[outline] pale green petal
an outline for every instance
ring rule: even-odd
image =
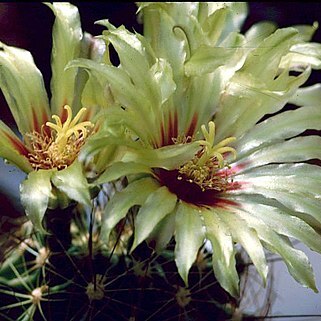
[[[160,103],[163,103],[162,104],[168,100],[170,96],[174,93],[176,89],[176,85],[174,81],[173,80],[173,76],[172,69],[169,63],[165,60],[161,58],[157,59],[155,64],[151,67],[150,71],[152,78],[154,81],[155,85],[159,87],[161,96]]]
[[[247,213],[242,211],[238,211],[237,214],[239,216],[247,222],[247,224],[256,230],[260,239],[264,242],[265,247],[272,251],[281,255],[283,259],[287,266],[290,273],[298,282],[307,287],[312,289],[316,292],[318,292],[316,288],[313,271],[308,259],[305,254],[301,251],[294,249],[288,239],[284,237],[283,238],[276,234],[273,229],[269,229],[263,222],[253,216],[252,217],[252,213]],[[269,215],[270,211],[267,211],[263,214]],[[281,222],[278,223],[282,224]]]
[[[248,13],[248,6],[246,2],[211,2],[203,3],[198,3],[199,7],[198,18],[201,19],[202,10],[204,6],[208,6],[208,11],[206,15],[208,15],[208,22],[210,22],[208,27],[203,23],[204,31],[209,34],[209,40],[214,40],[219,39],[216,41],[219,43],[225,39],[230,33],[240,31]],[[220,15],[224,15],[224,20],[215,17],[216,19],[210,18],[216,13],[220,12]],[[219,33],[220,37],[213,37],[211,34],[216,32]],[[220,11],[225,10],[224,14]],[[214,24],[211,20],[215,20]],[[213,42],[212,41],[213,45],[217,42]]]
[[[321,70],[321,44],[317,43],[299,43],[301,44],[296,44],[291,47],[290,53],[283,57],[280,64],[280,68],[291,66],[293,70],[297,70],[299,71],[310,66],[314,69]]]
[[[18,153],[17,152],[16,150],[9,147],[4,146],[0,146],[0,157],[2,158],[11,165],[17,166],[19,168],[26,173],[30,173],[33,169],[26,157]]]
[[[300,106],[320,106],[321,96],[321,85],[320,83],[310,86],[302,88],[299,88],[295,94],[289,101],[289,103],[294,104]]]
[[[135,135],[140,138],[140,140],[146,143],[150,143],[154,142],[153,140],[152,133],[148,132],[145,127],[141,125],[143,120],[134,110],[130,109],[123,110],[122,108],[118,107],[110,107],[105,111],[97,114],[97,121],[103,121],[102,125],[104,129],[99,131],[94,137],[89,139],[99,145],[99,140],[102,144],[102,148],[104,143],[103,140],[106,140],[107,145],[109,140],[107,132],[113,133],[115,128],[118,134],[120,129],[124,130],[124,128],[128,129],[131,134]],[[95,150],[92,145],[87,150]],[[155,127],[153,133],[157,132]],[[120,143],[116,145],[121,145],[121,141]]]
[[[216,208],[215,211],[220,218],[226,225],[229,229],[233,239],[237,242],[241,244],[248,254],[261,277],[265,285],[268,271],[268,267],[266,262],[265,255],[262,245],[260,242],[257,231],[254,229],[248,226],[248,223],[233,212],[218,208]]]
[[[312,38],[316,31],[318,30],[319,26],[318,22],[316,21],[312,23],[314,24],[312,25],[293,25],[292,27],[298,30],[299,32],[299,36],[298,34],[299,39],[303,42],[306,42],[311,41]]]
[[[156,251],[160,253],[164,250],[170,241],[174,234],[175,230],[175,220],[176,212],[174,208],[174,211],[171,213],[165,216],[156,226],[150,234],[147,240],[150,245],[155,248]]]
[[[70,199],[89,206],[91,205],[91,200],[89,190],[89,185],[84,175],[83,169],[81,164],[76,160],[72,164],[65,169],[56,172],[52,177],[52,181],[55,186],[61,191],[65,193]]]
[[[187,77],[193,76],[197,76],[212,72],[219,67],[227,64],[231,61],[241,60],[243,54],[242,49],[236,47],[228,50],[223,47],[217,47],[207,46],[203,45],[198,48],[191,57],[185,64],[185,72]]]
[[[148,177],[135,181],[131,183],[125,188],[121,191],[116,193],[112,198],[107,204],[103,213],[102,221],[101,236],[104,241],[108,243],[109,236],[111,231],[116,225],[119,221],[125,217],[131,207],[135,205],[142,205],[145,201],[147,197],[159,188],[159,186],[156,181]]]
[[[232,165],[240,166],[240,172],[256,167],[272,163],[300,162],[312,159],[321,159],[321,149],[315,147],[320,146],[321,142],[321,138],[318,136],[308,136],[304,137],[297,137],[290,140],[272,145],[261,149],[255,152],[243,160],[241,160]],[[245,166],[243,169],[243,164]]]
[[[218,41],[219,40],[224,28],[226,19],[229,12],[227,7],[223,7],[216,10],[212,13],[206,12],[203,20],[200,16],[202,27],[212,45],[215,45]],[[202,4],[203,3],[199,3],[200,9],[200,14],[202,10]],[[206,9],[203,10],[204,12]],[[201,21],[204,20],[203,22]]]
[[[218,112],[215,121],[220,124],[217,130],[217,139],[221,140],[229,136],[233,136],[238,137],[250,129],[267,114],[275,113],[281,110],[287,102],[295,93],[299,87],[307,81],[311,73],[311,69],[309,67],[297,76],[289,76],[289,69],[284,69],[282,73],[276,78],[264,82],[261,76],[253,77],[252,73],[237,72],[228,85],[228,89],[226,95],[222,101],[222,106],[218,108]]]
[[[170,213],[171,213],[176,205],[177,199],[176,195],[168,191],[167,186],[162,186],[154,192],[150,194],[140,209],[135,220],[135,231],[134,240],[131,251],[132,251],[143,241],[147,238],[157,225],[160,222]]]
[[[188,274],[191,267],[196,259],[199,248],[201,247],[205,239],[205,233],[202,220],[200,211],[196,208],[187,204],[187,203],[182,202],[177,206],[175,229],[175,239],[176,243],[175,250],[175,261],[180,275],[184,281],[187,286],[188,284]]]
[[[236,175],[233,181],[242,183],[242,188],[228,192],[233,195],[262,195],[267,198],[274,199],[285,206],[294,211],[293,215],[302,216],[295,212],[305,213],[314,218],[317,222],[321,222],[321,214],[320,210],[321,202],[320,198],[321,190],[321,172],[319,166],[307,164],[285,164],[281,165],[270,165],[251,170],[243,175]],[[313,221],[312,226],[316,225]],[[310,224],[310,220],[306,221]]]
[[[290,48],[295,42],[298,31],[293,28],[285,28],[281,29],[278,29],[271,35],[262,41],[258,47],[250,53],[246,60],[244,67],[242,68],[242,72],[251,74],[254,78],[258,77],[260,81],[267,82],[271,81],[277,73],[279,67],[279,63],[282,57]]]
[[[9,163],[14,165],[18,167],[23,171],[27,173],[31,172],[33,170],[31,165],[26,157],[28,153],[28,151],[24,145],[21,141],[9,127],[0,120],[0,157],[4,159]]]
[[[148,148],[143,148],[139,142],[135,142],[116,137],[107,136],[105,137],[98,137],[89,144],[85,146],[82,151],[83,155],[92,155],[98,152],[101,148],[105,148],[108,146],[117,146],[122,147],[119,158],[117,160],[127,163],[131,163],[133,162],[154,168],[176,169],[179,166],[191,159],[199,149],[199,143],[196,142],[185,144],[170,145],[156,149]]]
[[[308,129],[312,129],[321,130],[321,108],[317,107],[304,107],[294,110],[286,111],[275,116],[271,117],[255,126],[240,139],[236,143],[233,147],[237,150],[237,157],[242,157],[257,149],[262,146],[270,145],[276,142],[280,142],[285,139],[293,137],[303,132]]]
[[[262,41],[276,31],[277,27],[275,23],[270,21],[263,21],[257,23],[250,27],[250,28],[245,34],[246,41],[245,48],[253,49],[259,46]]]
[[[36,66],[30,52],[22,49],[8,46],[0,42],[0,87],[2,91],[17,125],[19,130],[23,134],[35,130],[40,132],[42,126],[49,118],[50,113],[48,100],[42,75]]]
[[[263,188],[273,190],[292,192],[307,196],[308,197],[320,197],[321,193],[321,167],[305,164],[299,164],[298,166],[294,165],[286,166],[288,165],[274,165],[267,167],[260,167],[251,171],[235,176],[234,181],[236,182],[245,183],[244,189],[248,191],[251,190],[254,194],[256,189]],[[283,169],[286,172],[282,172]]]
[[[236,269],[235,252],[233,241],[229,230],[226,225],[214,211],[207,211],[203,210],[201,214],[204,220],[204,224],[206,229],[206,238],[211,242],[213,250],[212,261],[214,271],[215,275],[221,286],[233,296],[236,297],[239,295],[239,277]]]
[[[236,201],[242,204],[242,208],[252,216],[264,222],[268,228],[276,232],[276,233],[284,235],[291,238],[294,238],[302,242],[312,250],[321,253],[321,236],[316,231],[300,218],[293,216],[291,212],[287,212],[278,208],[267,205],[252,203],[242,197],[240,198],[236,198]]]
[[[110,128],[105,131],[101,130],[95,135],[89,138],[85,145],[82,148],[80,154],[80,159],[84,159],[89,156],[97,155],[101,150],[105,150],[107,148],[113,148],[118,147],[121,151],[117,154],[117,148],[116,148],[116,152],[113,156],[114,160],[120,161],[124,153],[123,148],[130,148],[135,149],[140,147],[140,144],[131,140],[127,137],[125,135],[123,130],[119,133],[116,134],[109,131]]]
[[[86,68],[96,76],[107,80],[111,86],[110,89],[115,99],[115,103],[127,108],[135,110],[137,117],[150,137],[155,129],[153,122],[151,122],[151,105],[149,104],[144,91],[140,88],[135,87],[128,75],[123,69],[114,67],[114,66],[105,65],[86,59],[77,59],[68,64],[68,68],[81,67]]]
[[[255,125],[264,115],[274,113],[282,109],[289,99],[296,91],[298,87],[305,83],[312,71],[309,67],[297,76],[291,76],[289,68],[279,69],[279,64],[282,57],[289,52],[290,47],[295,43],[297,31],[292,28],[287,28],[278,30],[262,42],[259,47],[249,53],[243,67],[238,71],[235,74],[228,84],[215,117],[215,121],[219,124],[216,135],[219,141],[229,136],[239,136]]]
[[[106,81],[92,74],[88,74],[88,70],[83,70],[79,68],[75,79],[74,96],[72,105],[75,115],[81,107],[86,107],[87,109],[86,115],[89,114],[87,119],[92,119],[93,116],[98,108],[105,108],[113,104],[113,100],[110,93],[106,88]],[[95,37],[85,32],[81,44],[81,50],[79,56],[85,58],[91,59],[98,62],[105,62],[104,58],[107,52],[105,42],[101,39]]]
[[[51,178],[53,174],[53,170],[37,170],[39,171],[34,171],[29,174],[27,179],[21,183],[20,188],[20,192],[21,202],[25,210],[28,217],[31,221],[36,229],[40,231],[46,233],[42,225],[42,221],[48,206],[49,199],[52,188],[51,182]]]
[[[79,13],[77,7],[69,3],[55,2],[51,4],[47,2],[47,4],[52,10],[56,17],[53,27],[52,35],[53,41],[51,60],[52,73],[51,84],[50,83],[52,95],[51,102],[52,113],[61,116],[65,104],[72,105],[74,97],[74,91],[75,79],[77,70],[75,69],[64,70],[68,62],[80,56],[81,42],[83,35],[81,28]]]
[[[276,200],[278,203],[274,206],[280,206],[280,204],[284,205],[289,209],[293,211],[292,214],[300,218],[316,229],[319,229],[321,232],[321,214],[320,210],[321,204],[321,200],[313,196],[306,193],[299,193],[279,190],[275,190],[266,188],[262,188],[256,187],[255,189],[251,188],[244,188],[241,190],[229,192],[232,196],[232,200],[236,200],[235,199],[234,195],[238,195],[247,201],[254,195],[261,195],[268,199],[272,200]]]
[[[171,145],[156,149],[128,149],[122,159],[123,162],[136,162],[147,166],[154,167],[169,169],[176,169],[180,165],[191,159],[195,154],[199,148],[198,142],[194,142],[196,143],[173,145]]]
[[[143,173],[151,174],[151,168],[148,166],[137,163],[132,163],[116,162],[111,165],[111,166],[107,168],[104,172],[95,182],[97,184],[101,184],[112,181],[118,179],[123,176],[134,174],[138,174]]]
[[[107,37],[114,47],[118,54],[122,68],[128,73],[135,87],[143,91],[146,97],[152,104],[159,103],[160,99],[160,92],[153,82],[150,73],[150,57],[148,57],[146,48],[143,45],[138,36],[129,32],[123,26],[115,30],[109,31]],[[154,64],[157,61],[153,61]]]
[[[186,47],[184,39],[177,37],[177,27],[178,21],[175,21],[166,10],[168,7],[172,8],[176,6],[174,4],[154,3],[149,6],[142,6],[144,29],[144,35],[149,42],[157,55],[167,60],[173,69],[174,80],[177,85],[177,92],[179,96],[177,102],[181,101],[180,93],[182,92],[183,85],[182,81],[184,76],[184,71],[183,67],[186,57]],[[182,13],[181,17],[183,19],[190,19],[189,11],[186,15]],[[180,7],[180,12],[183,12],[185,7]]]

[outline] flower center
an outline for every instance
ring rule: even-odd
[[[76,116],[72,120],[72,110],[67,104],[64,108],[67,112],[67,119],[63,124],[61,120],[56,114],[52,116],[56,123],[48,122],[45,125],[51,129],[51,135],[46,134],[42,127],[41,133],[35,132],[25,134],[25,139],[29,146],[31,151],[28,155],[29,160],[34,170],[56,168],[59,170],[63,169],[69,166],[77,157],[81,148],[84,144],[86,139],[90,134],[91,130],[94,126],[90,121],[78,122],[87,109],[85,108],[80,109]]]
[[[201,127],[204,139],[198,141],[202,148],[197,152],[193,158],[175,170],[156,169],[155,173],[161,184],[167,186],[171,192],[175,193],[179,198],[189,203],[197,205],[213,205],[217,200],[218,194],[226,191],[231,185],[229,166],[224,158],[227,153],[231,153],[236,157],[236,152],[234,148],[226,146],[235,140],[234,136],[223,140],[217,144],[214,144],[215,138],[215,124],[211,121],[208,125],[208,130],[203,124]],[[178,143],[182,140],[180,139]]]

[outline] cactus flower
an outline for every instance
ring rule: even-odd
[[[27,214],[37,228],[42,229],[41,222],[47,207],[66,206],[71,199],[86,204],[90,204],[89,186],[82,167],[77,158],[81,148],[94,129],[93,117],[98,104],[92,98],[92,80],[85,77],[86,73],[80,70],[70,70],[64,71],[66,64],[74,58],[83,57],[100,60],[105,50],[104,42],[82,33],[78,9],[69,3],[55,3],[49,5],[56,17],[53,29],[51,96],[50,103],[46,92],[42,75],[34,62],[30,52],[0,43],[0,87],[3,92],[13,116],[20,134],[16,135],[4,122],[0,122],[0,156],[29,175],[21,185],[21,199]],[[85,103],[87,108],[83,107]]]
[[[104,129],[91,139],[83,152],[90,155],[107,146],[119,146],[118,159],[97,179],[97,183],[104,183],[126,176],[129,184],[116,194],[106,206],[103,219],[102,235],[107,241],[111,231],[135,204],[141,206],[135,218],[133,249],[146,239],[161,250],[175,236],[175,258],[178,272],[188,285],[188,273],[197,256],[199,248],[207,241],[211,242],[213,269],[217,280],[233,296],[239,295],[239,282],[235,257],[237,242],[245,249],[265,283],[268,271],[264,248],[281,256],[293,277],[303,285],[317,291],[312,269],[306,255],[294,247],[290,240],[297,239],[321,254],[321,200],[321,169],[309,160],[321,159],[321,138],[305,130],[321,130],[320,85],[301,87],[308,79],[313,69],[321,69],[321,44],[309,42],[317,26],[297,26],[278,29],[273,23],[264,22],[253,25],[245,34],[239,33],[247,13],[247,6],[243,3],[194,3],[142,3],[138,5],[144,24],[144,35],[130,32],[122,26],[117,28],[105,20],[98,22],[108,28],[101,37],[108,43],[112,44],[119,56],[120,64],[115,66],[79,59],[69,65],[87,68],[92,75],[98,75],[108,81],[115,103],[114,107],[108,110]],[[296,105],[291,109],[285,107],[289,103]]]

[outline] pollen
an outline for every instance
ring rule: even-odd
[[[210,189],[220,192],[225,191],[228,184],[228,177],[227,172],[228,164],[224,158],[225,154],[232,153],[236,157],[236,152],[234,148],[227,146],[227,145],[236,140],[234,137],[230,137],[223,140],[217,144],[214,144],[215,138],[215,124],[211,121],[208,125],[208,131],[203,124],[201,128],[204,138],[204,139],[198,141],[201,147],[200,151],[189,161],[182,165],[179,169],[177,179],[180,180],[185,180],[191,183],[197,184],[201,189],[203,191]]]
[[[31,152],[28,155],[29,160],[34,170],[56,168],[60,170],[65,168],[72,164],[77,157],[88,136],[92,133],[92,129],[95,125],[89,121],[79,122],[86,110],[86,108],[81,108],[74,118],[72,118],[72,110],[67,104],[64,108],[67,112],[67,118],[63,124],[61,120],[57,115],[53,115],[52,117],[56,123],[48,122],[42,126],[41,133],[35,132],[25,134],[25,140]],[[51,129],[51,133],[49,136],[44,127],[45,126]]]

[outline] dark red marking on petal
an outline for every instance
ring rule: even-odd
[[[172,137],[170,138],[176,138],[178,135],[178,115],[176,110],[174,116],[173,122],[174,120],[173,129],[174,133]]]
[[[175,137],[176,138],[177,136],[178,135],[174,136],[174,128],[173,123],[172,114],[170,111],[169,115],[168,124],[168,132],[166,144],[169,145],[174,143],[172,141],[171,143],[171,138]]]
[[[216,190],[210,189],[203,191],[200,186],[192,182],[191,183],[184,179],[180,180],[178,178],[179,174],[179,170],[168,170],[157,168],[159,169],[153,169],[156,177],[162,186],[166,186],[169,190],[171,192],[176,195],[181,200],[187,203],[192,204],[196,206],[202,207],[206,206],[215,207],[224,207],[228,205],[237,205],[237,203],[229,200],[224,199],[224,194]]]
[[[29,152],[26,146],[18,139],[5,132],[4,133],[6,137],[7,137],[11,144],[14,148],[20,155],[26,156],[30,153]]]
[[[38,117],[40,115],[37,115],[35,110],[36,109],[32,108],[32,120],[33,122],[32,127],[33,125],[32,129],[37,132],[40,133],[41,129],[41,125],[43,124],[39,124]]]
[[[157,147],[161,147],[165,145],[165,135],[163,122],[162,121],[160,129],[161,131],[161,139],[160,146],[155,146]]]
[[[238,207],[240,206],[240,204],[234,201],[226,199],[220,198],[218,198],[216,203],[215,206],[216,207],[224,208],[225,209],[231,206]]]
[[[173,138],[177,138],[178,134],[178,118],[177,111],[175,111],[174,118],[171,112],[169,115],[169,125],[168,127],[169,129],[167,137],[166,145],[170,145],[174,144]]]
[[[227,169],[226,170],[227,175],[232,176],[240,172],[241,171],[243,171],[247,167],[249,163],[248,161],[244,161],[243,163],[240,163],[236,165],[231,165],[231,167]]]
[[[86,111],[83,116],[81,120],[82,121],[89,121],[92,117],[92,108],[87,108]]]
[[[66,99],[61,109],[61,111],[60,118],[63,125],[66,120],[67,120],[68,114],[67,110],[64,108],[67,104],[68,106],[68,103]]]
[[[196,125],[197,125],[198,118],[197,114],[194,114],[192,120],[186,133],[187,138],[188,136],[192,136],[191,137],[195,134]]]
[[[52,136],[51,135],[51,129],[48,125],[47,127],[46,124],[48,121],[49,120],[47,115],[45,114],[43,114],[43,122],[42,129],[41,133],[47,136],[48,137]]]

